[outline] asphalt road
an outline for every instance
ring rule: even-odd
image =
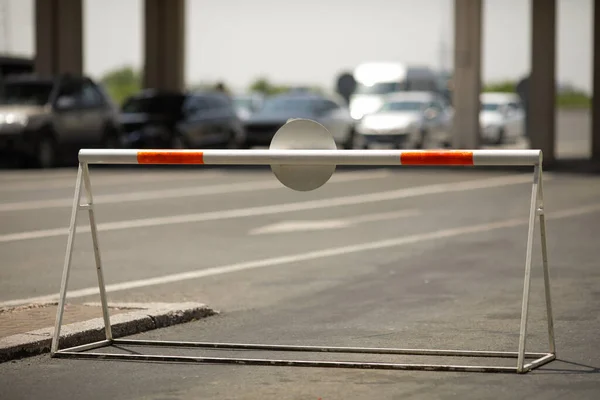
[[[518,338],[531,174],[459,168],[453,169],[340,169],[327,185],[310,193],[298,193],[282,187],[267,169],[124,169],[92,168],[92,183],[97,204],[101,248],[110,302],[199,301],[221,311],[220,315],[192,323],[136,335],[152,339],[347,346],[377,346],[516,351]],[[237,398],[343,399],[554,398],[598,399],[600,392],[600,301],[597,239],[600,235],[600,180],[597,176],[548,173],[544,180],[548,226],[548,242],[559,360],[526,375],[206,365],[151,364],[87,360],[57,360],[45,355],[0,365],[0,399],[43,398],[132,399]],[[75,176],[73,170],[3,172],[0,177],[0,307],[54,299],[59,288]],[[96,301],[94,262],[89,231],[77,234],[70,288],[72,302]],[[531,352],[547,350],[539,251],[535,251],[528,347]],[[332,359],[331,354],[279,354],[235,352],[235,356],[313,359]],[[347,360],[424,362],[420,357],[374,357],[338,356]],[[191,352],[185,354],[232,356],[232,352]],[[505,360],[484,360],[495,365],[507,365]],[[85,227],[86,213],[81,213],[78,224]],[[436,358],[433,362],[454,362],[458,360]]]

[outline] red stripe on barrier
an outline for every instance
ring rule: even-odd
[[[137,151],[137,160],[139,164],[204,164],[203,156],[203,152],[185,152],[163,151]]]
[[[445,151],[407,151],[401,153],[400,160],[402,165],[469,165],[473,165],[473,151],[459,151],[447,150]]]

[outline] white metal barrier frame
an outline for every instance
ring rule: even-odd
[[[167,362],[214,363],[257,365],[416,370],[525,373],[550,362],[556,358],[546,241],[542,180],[542,152],[538,150],[307,150],[300,149],[276,150],[140,150],[82,149],[79,154],[79,163],[61,284],[59,302],[51,348],[52,357],[64,357]],[[88,164],[160,164],[233,165],[309,166],[364,165],[394,166],[403,165],[439,166],[530,166],[534,168],[528,228],[519,341],[517,352],[497,351],[344,347],[198,342],[116,339],[112,334],[100,253]],[[105,339],[97,342],[63,349],[58,349],[76,231],[76,220],[80,209],[88,211],[105,332]],[[292,360],[226,357],[204,357],[110,353],[90,351],[112,345],[184,347],[191,348],[343,353],[496,358],[516,358],[515,367],[495,366],[364,362]],[[527,327],[529,308],[534,232],[538,218],[540,226],[542,261],[549,346],[549,352],[526,352]],[[81,203],[82,187],[86,193],[87,203]]]

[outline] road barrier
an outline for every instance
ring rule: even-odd
[[[245,364],[256,365],[384,369],[401,370],[421,370],[525,373],[552,361],[556,356],[547,254],[542,182],[542,152],[538,150],[337,150],[330,134],[323,126],[311,120],[296,119],[288,121],[275,135],[268,150],[153,150],[82,149],[79,153],[79,163],[57,313],[51,351],[52,357],[63,357],[175,362]],[[497,351],[341,347],[199,342],[117,339],[112,334],[100,253],[88,164],[143,164],[270,165],[277,178],[284,185],[298,191],[313,190],[323,185],[333,174],[337,165],[389,166],[408,165],[437,166],[533,166],[532,190],[529,217],[518,351],[514,352]],[[69,278],[76,228],[76,221],[79,209],[88,211],[105,332],[105,340],[59,350],[60,334]],[[131,354],[91,351],[116,345],[221,349],[345,353],[457,357],[516,358],[515,367],[497,366],[365,362],[290,360],[228,357],[207,357]],[[540,226],[542,262],[547,318],[549,349],[546,353],[526,352],[527,326],[528,321],[534,232],[538,219]],[[82,187],[86,193],[87,203],[81,203]]]

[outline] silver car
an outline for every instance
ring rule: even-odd
[[[356,129],[358,136],[357,140],[363,148],[368,148],[375,144],[380,145],[391,145],[397,148],[407,148],[448,147],[450,142],[452,112],[441,95],[431,92],[401,92],[387,96],[382,106],[375,112],[363,117],[358,124]]]
[[[502,93],[489,92],[480,94],[481,108],[479,117],[480,121],[482,141],[486,144],[500,145],[509,142],[514,143],[524,135],[525,114],[518,95],[511,93]]]

